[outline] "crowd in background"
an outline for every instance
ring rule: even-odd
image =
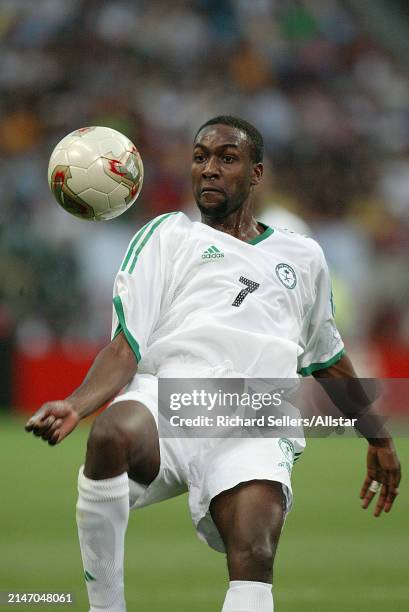
[[[215,114],[236,114],[254,123],[265,137],[266,176],[257,198],[260,217],[288,225],[290,229],[305,228],[323,246],[332,271],[337,308],[337,322],[346,339],[357,344],[373,338],[409,344],[409,242],[409,80],[403,64],[361,27],[358,17],[339,0],[73,0],[1,0],[0,11],[0,337],[11,337],[16,344],[36,351],[55,338],[104,342],[109,335],[113,278],[132,234],[148,219],[171,210],[193,211],[190,183],[191,142],[197,127]],[[137,144],[146,166],[143,192],[133,208],[115,221],[100,224],[76,220],[58,208],[47,188],[47,160],[57,141],[67,133],[85,125],[108,125],[125,133]]]

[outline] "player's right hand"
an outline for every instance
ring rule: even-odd
[[[75,410],[70,402],[65,399],[60,401],[54,401],[45,403],[28,421],[25,426],[26,432],[33,432],[34,435],[40,437],[51,445],[54,445],[62,441],[77,425],[80,419],[79,415]]]

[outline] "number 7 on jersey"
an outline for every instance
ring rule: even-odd
[[[260,286],[260,284],[241,276],[238,281],[242,283],[247,287],[242,289],[236,297],[231,306],[239,307],[242,303],[247,295],[257,290]]]

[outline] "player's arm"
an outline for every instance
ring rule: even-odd
[[[369,444],[367,455],[367,473],[360,494],[364,510],[368,507],[376,493],[370,490],[372,481],[376,481],[382,484],[377,504],[373,516],[379,516],[383,511],[389,512],[398,493],[398,488],[401,477],[401,468],[392,439],[385,429],[381,420],[372,408],[370,400],[357,375],[349,358],[344,354],[339,361],[330,367],[316,371],[312,374],[318,381],[323,383],[322,386],[338,409],[349,418],[358,418],[356,429],[365,436]],[[353,409],[351,412],[351,404],[350,397],[346,397],[345,385],[325,385],[325,379],[346,379],[350,381],[349,391],[354,395]],[[370,431],[377,432],[375,437]]]
[[[53,445],[63,440],[76,426],[81,418],[88,416],[114,397],[133,377],[137,371],[138,364],[147,348],[149,337],[159,318],[161,310],[162,298],[168,287],[168,268],[166,264],[169,259],[167,232],[172,246],[175,239],[174,223],[178,224],[178,213],[167,213],[152,220],[137,232],[130,242],[114,284],[113,301],[112,341],[98,354],[83,383],[65,400],[45,403],[26,425],[26,429]]]
[[[32,432],[53,446],[63,440],[77,425],[80,420],[94,412],[117,394],[136,374],[138,365],[135,355],[122,331],[106,346],[99,352],[81,385],[70,395],[64,400],[47,402],[29,419],[25,427],[26,431]]]

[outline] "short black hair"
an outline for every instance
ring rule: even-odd
[[[255,163],[259,163],[263,161],[263,151],[264,147],[263,138],[258,129],[245,120],[236,116],[226,115],[220,115],[206,121],[197,131],[193,141],[195,141],[201,130],[208,126],[220,124],[229,126],[243,131],[246,135],[248,140],[251,160]]]

